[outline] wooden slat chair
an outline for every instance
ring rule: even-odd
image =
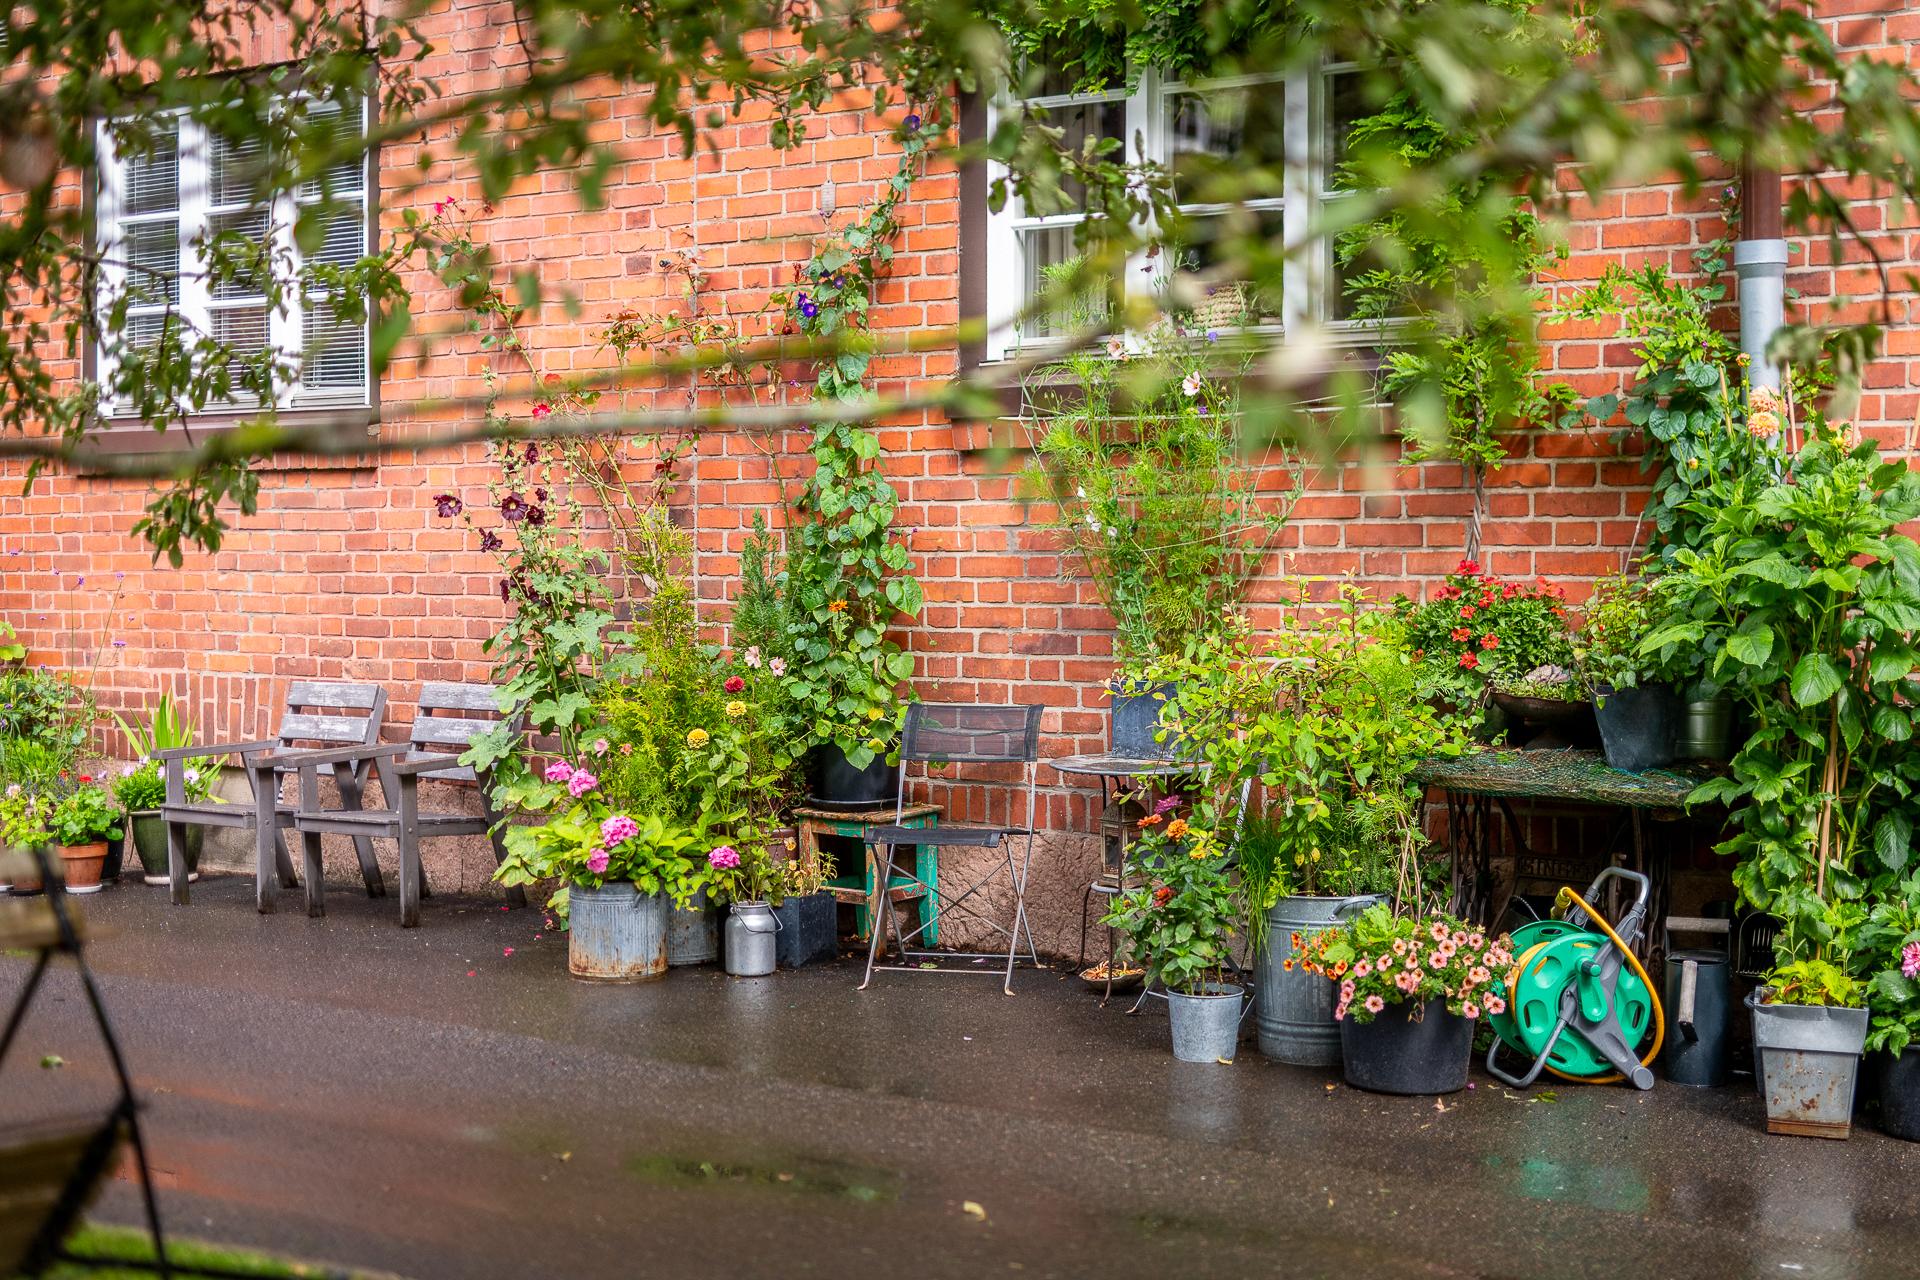
[[[181,906],[190,901],[184,837],[186,826],[249,828],[255,831],[258,910],[267,914],[275,909],[274,877],[289,890],[298,886],[283,832],[292,826],[295,806],[281,798],[282,780],[297,771],[299,758],[313,750],[346,746],[370,747],[378,742],[387,696],[383,688],[367,683],[296,681],[288,689],[285,712],[275,738],[251,742],[216,744],[159,752],[166,770],[163,818],[166,823],[172,900]],[[185,795],[184,766],[189,759],[238,754],[246,770],[254,799],[253,806],[187,802]],[[332,770],[344,808],[358,809],[369,768],[368,761],[349,759],[337,763]],[[355,848],[369,897],[384,896],[385,891],[370,839],[358,838]]]
[[[303,756],[300,763],[300,804],[292,823],[302,836],[308,915],[324,915],[324,892],[320,861],[323,833],[394,839],[399,846],[401,922],[404,928],[418,926],[420,898],[429,894],[419,849],[421,839],[487,833],[498,863],[506,853],[484,777],[457,759],[477,737],[497,729],[501,720],[495,689],[490,685],[431,682],[423,684],[408,743],[369,748],[349,748]],[[380,777],[388,809],[325,810],[320,807],[320,769],[370,761]],[[446,781],[475,783],[478,789],[482,815],[419,809],[419,780],[428,776]],[[513,905],[526,905],[524,891],[514,886],[508,894]],[[517,714],[510,718],[517,727],[523,719]]]

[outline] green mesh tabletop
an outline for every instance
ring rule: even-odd
[[[1692,764],[1634,774],[1610,768],[1599,751],[1578,749],[1532,751],[1504,749],[1480,751],[1454,758],[1433,758],[1423,762],[1415,772],[1415,780],[1456,794],[1567,801],[1641,809],[1680,809],[1695,786],[1714,775],[1709,767]]]

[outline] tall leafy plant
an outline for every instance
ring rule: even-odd
[[[1703,783],[1692,798],[1730,803],[1734,833],[1718,849],[1739,859],[1732,876],[1746,902],[1781,919],[1774,982],[1788,997],[1810,1003],[1858,1003],[1856,941],[1873,892],[1907,869],[1920,808],[1920,762],[1909,748],[1919,707],[1920,547],[1898,529],[1920,515],[1920,475],[1880,457],[1876,444],[1828,430],[1815,419],[1800,452],[1716,484],[1691,513],[1705,528],[1699,547],[1674,547],[1678,617],[1646,638],[1643,651],[1668,658],[1680,650],[1709,647],[1711,678],[1738,691],[1754,729],[1732,762],[1731,776]]]
[[[814,744],[836,746],[855,767],[864,767],[895,746],[902,716],[901,684],[912,675],[913,657],[888,636],[897,620],[917,617],[923,601],[922,589],[911,573],[907,548],[894,531],[899,495],[879,470],[880,437],[857,422],[858,413],[816,427],[811,452],[813,470],[794,503],[785,570],[779,580],[794,658],[784,678],[786,694],[811,731]],[[843,344],[840,353],[817,364],[813,389],[816,399],[855,404],[869,395],[866,385],[872,356],[864,335],[878,282],[892,262],[901,206],[936,130],[911,113],[902,126],[900,160],[874,203],[855,222],[817,247],[793,284],[775,293],[772,301],[786,312],[787,327],[811,338]]]
[[[1115,338],[1102,350],[1077,350],[1036,370],[1024,389],[1035,461],[1023,477],[1026,495],[1049,503],[1050,522],[1114,619],[1116,655],[1124,670],[1183,653],[1192,643],[1219,632],[1241,603],[1301,490],[1298,470],[1291,490],[1262,493],[1263,470],[1242,443],[1236,391],[1245,360],[1220,353],[1217,330],[1201,333],[1184,323],[1163,322],[1136,339]]]

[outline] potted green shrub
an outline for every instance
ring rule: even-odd
[[[106,789],[83,774],[80,784],[55,804],[48,817],[47,829],[56,847],[62,868],[62,879],[67,892],[75,894],[97,893],[102,886],[101,874],[107,857],[107,840],[121,836],[120,815]]]
[[[1444,913],[1398,913],[1381,903],[1367,909],[1350,923],[1297,942],[1297,964],[1309,972],[1338,985],[1334,1019],[1339,1022],[1344,1077],[1354,1087],[1381,1093],[1426,1095],[1456,1092],[1466,1086],[1476,1019],[1505,1011],[1504,978],[1514,962],[1509,941]]]
[[[0,795],[0,845],[6,846],[12,871],[10,891],[18,895],[35,894],[43,890],[43,862],[53,857],[49,825],[52,803],[47,794],[18,782],[11,782]]]
[[[1816,417],[1806,424],[1803,448],[1729,478],[1711,490],[1709,535],[1697,547],[1677,549],[1674,618],[1642,643],[1651,656],[1702,646],[1714,653],[1710,677],[1737,693],[1754,728],[1724,777],[1700,785],[1692,799],[1727,803],[1733,834],[1717,848],[1739,859],[1732,876],[1746,904],[1778,918],[1773,969],[1750,1000],[1771,1131],[1845,1138],[1869,1016],[1860,932],[1875,897],[1885,895],[1910,858],[1916,816],[1907,746],[1916,730],[1914,669],[1920,649],[1920,546],[1896,530],[1920,514],[1920,477],[1847,429],[1833,430]]]
[[[1165,319],[1143,334],[1118,337],[1101,348],[1082,348],[1034,370],[1023,389],[1035,462],[1023,476],[1023,489],[1090,581],[1113,621],[1116,676],[1112,689],[1110,746],[1117,754],[1140,757],[1166,754],[1171,740],[1157,730],[1170,687],[1134,678],[1150,663],[1180,654],[1238,608],[1289,515],[1300,488],[1276,493],[1259,488],[1273,468],[1255,466],[1241,438],[1237,390],[1246,360],[1204,326]],[[1086,302],[1076,308],[1071,327],[1091,325],[1103,318]],[[1048,270],[1055,281],[1071,279],[1078,262]]]
[[[1880,1058],[1881,1127],[1894,1136],[1920,1143],[1920,870],[1894,884],[1873,907],[1859,937],[1859,949],[1871,974],[1868,985],[1869,1028],[1865,1043],[1868,1050]]]
[[[1642,651],[1642,643],[1654,631],[1659,615],[1655,583],[1643,578],[1614,575],[1598,580],[1585,607],[1576,652],[1585,683],[1591,691],[1595,715],[1608,765],[1624,771],[1637,772],[1670,764],[1674,759],[1677,707],[1672,688],[1660,679],[1662,664]]]
[[[1234,1057],[1244,1008],[1245,987],[1232,975],[1232,941],[1238,930],[1243,906],[1229,870],[1228,849],[1212,826],[1198,826],[1165,810],[1145,815],[1130,853],[1130,865],[1140,884],[1115,898],[1105,921],[1124,935],[1126,955],[1166,988],[1175,1058],[1190,1062],[1229,1062]],[[1209,821],[1218,816],[1204,805],[1196,811],[1196,821]]]
[[[167,827],[159,810],[165,799],[164,771],[157,761],[149,760],[129,767],[113,784],[114,794],[126,815],[128,832],[143,871],[144,882],[149,885],[167,885],[168,881]],[[184,769],[185,799],[192,803],[219,802],[212,789],[218,775],[218,762],[197,761]],[[182,843],[190,878],[197,878],[206,827],[188,824],[182,832]]]
[[[687,907],[702,880],[692,856],[705,837],[701,828],[674,823],[656,813],[635,816],[614,812],[599,793],[599,780],[591,760],[574,763],[555,760],[538,776],[511,780],[500,789],[501,798],[521,811],[549,814],[540,824],[510,826],[504,837],[507,853],[494,877],[509,887],[559,881],[547,902],[569,932],[569,970],[575,977],[598,981],[631,982],[663,977],[667,970],[668,912],[672,906]]]

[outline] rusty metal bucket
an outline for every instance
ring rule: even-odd
[[[575,977],[594,981],[633,982],[664,977],[667,971],[669,901],[664,894],[640,895],[632,883],[611,883],[598,888],[575,883],[569,891],[569,971]]]
[[[1770,1133],[1843,1139],[1850,1135],[1854,1096],[1869,1018],[1867,1009],[1761,1003],[1762,988],[1749,995],[1746,1002],[1752,1013],[1758,1075],[1767,1110],[1767,1126]]]

